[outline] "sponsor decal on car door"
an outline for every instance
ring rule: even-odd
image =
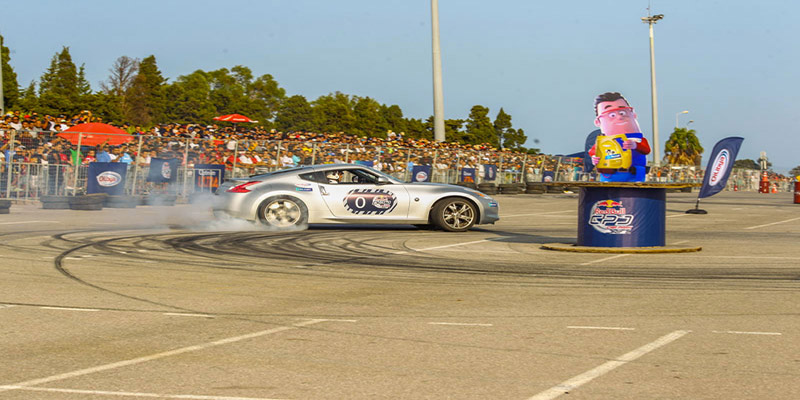
[[[409,202],[409,196],[405,188],[401,185],[347,184],[320,184],[320,193],[333,216],[346,218],[350,217],[355,218],[398,219],[407,217]]]

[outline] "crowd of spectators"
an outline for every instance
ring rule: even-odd
[[[547,170],[558,181],[591,180],[591,175],[584,173],[582,160],[501,150],[486,144],[473,145],[407,137],[402,133],[389,131],[379,137],[361,137],[344,133],[282,132],[248,124],[229,125],[181,124],[162,124],[147,128],[125,124],[118,126],[134,137],[131,141],[114,146],[104,143],[94,146],[79,146],[59,136],[60,132],[81,123],[104,121],[87,110],[74,115],[43,115],[32,112],[12,111],[0,117],[0,172],[6,171],[6,160],[10,159],[19,164],[52,166],[63,166],[65,170],[94,161],[127,163],[131,166],[146,167],[153,158],[178,158],[189,170],[198,164],[224,164],[232,176],[241,176],[300,165],[332,163],[362,163],[408,181],[412,165],[432,165],[434,182],[457,182],[462,168],[474,168],[479,177],[484,171],[482,164],[495,164],[500,172],[499,183],[541,180]],[[701,182],[703,175],[702,167],[665,167],[651,171],[650,181]],[[780,180],[786,177],[774,173],[771,179]]]
[[[0,118],[0,136],[3,146],[0,158],[12,157],[15,162],[75,165],[95,161],[126,162],[132,165],[147,166],[152,158],[177,158],[191,167],[196,164],[225,164],[228,170],[237,176],[299,165],[333,163],[363,163],[403,178],[411,165],[432,165],[435,179],[442,181],[452,180],[460,168],[474,168],[479,171],[482,164],[495,164],[503,171],[520,173],[529,157],[523,153],[499,150],[487,144],[471,145],[405,137],[403,133],[388,131],[384,137],[361,137],[344,133],[282,132],[244,124],[230,126],[189,124],[161,124],[148,129],[124,124],[119,127],[135,137],[132,141],[119,145],[77,146],[57,134],[79,123],[103,121],[87,110],[71,117],[44,115],[15,111]]]

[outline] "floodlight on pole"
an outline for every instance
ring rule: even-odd
[[[432,32],[433,77],[434,117],[434,141],[441,142],[445,141],[444,115],[443,94],[441,54],[439,35],[438,0],[431,0]]]
[[[687,114],[690,112],[687,110],[686,110],[676,113],[676,121],[675,128],[677,129],[679,125],[679,120],[678,118],[680,114]]]
[[[663,13],[655,15],[641,18],[642,22],[649,24],[650,57],[651,75],[651,96],[652,118],[653,140],[653,166],[660,166],[660,148],[658,132],[658,122],[657,99],[654,52],[654,42],[653,25],[664,17]]]

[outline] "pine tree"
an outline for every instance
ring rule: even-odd
[[[18,101],[20,94],[17,76],[15,72],[9,63],[10,57],[10,49],[4,46],[4,39],[2,35],[0,35],[0,59],[2,59],[2,64],[0,64],[2,71],[2,85],[3,103],[5,108],[8,109],[16,108],[18,105]]]
[[[311,130],[311,123],[312,108],[304,96],[298,95],[294,95],[282,102],[275,118],[275,127],[280,131],[286,132],[295,131],[306,131]]]
[[[488,115],[489,109],[483,106],[476,105],[471,108],[469,116],[466,122],[466,129],[462,136],[463,143],[473,144],[489,143],[495,146],[498,144],[497,136],[493,125]]]
[[[90,92],[90,88],[84,76],[80,75],[78,69],[72,60],[68,47],[63,47],[62,51],[53,56],[50,66],[42,76],[39,85],[39,102],[40,112],[47,114],[77,114],[86,103],[84,96]]]
[[[135,125],[149,126],[152,124],[166,122],[166,110],[167,106],[166,93],[166,80],[158,69],[155,57],[151,55],[139,61],[138,72],[131,83],[131,85],[127,92],[127,102],[130,121]]]

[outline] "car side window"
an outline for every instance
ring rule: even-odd
[[[343,178],[341,182],[343,184],[373,184],[377,181],[377,177],[362,169],[353,169],[349,170],[343,170]]]
[[[300,174],[299,176],[302,180],[309,181],[317,183],[327,183],[324,173],[320,172],[309,172],[311,173]]]

